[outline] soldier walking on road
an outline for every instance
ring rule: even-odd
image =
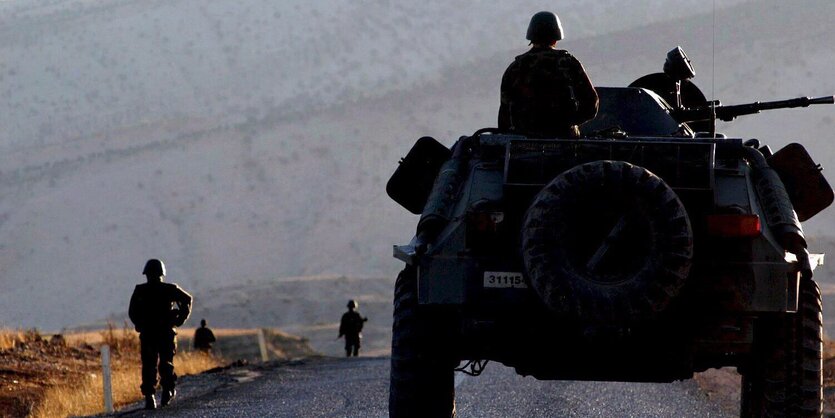
[[[341,319],[338,338],[345,336],[345,349],[347,357],[354,356],[358,356],[361,338],[361,333],[364,323],[369,319],[361,316],[357,309],[358,305],[354,300],[350,300],[347,305],[348,312],[344,313]]]
[[[201,319],[201,324],[200,328],[196,329],[195,332],[193,342],[194,348],[207,354],[211,353],[212,348],[212,344],[216,341],[216,339],[211,329],[207,327],[207,323],[205,319]]]
[[[563,31],[559,18],[553,13],[544,11],[535,14],[531,19],[526,38],[531,41],[532,47],[529,51],[516,57],[504,73],[501,84],[501,100],[497,126],[503,131],[544,137],[579,138],[579,124],[594,118],[597,112],[599,103],[598,95],[580,62],[567,51],[555,49],[557,42],[563,39]]]
[[[156,409],[156,402],[154,396],[157,383],[157,372],[159,372],[159,382],[162,388],[161,405],[166,406],[176,395],[175,389],[177,376],[174,372],[173,358],[176,351],[176,327],[181,326],[189,316],[191,309],[192,297],[176,284],[162,282],[166,274],[164,264],[158,259],[147,260],[143,273],[147,279],[147,283],[137,285],[130,300],[129,316],[140,336],[142,368],[142,383],[140,388],[145,398],[145,409]]]

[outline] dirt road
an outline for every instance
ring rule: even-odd
[[[389,357],[368,357],[355,359],[340,359],[326,358],[232,370],[237,377],[209,391],[192,391],[194,395],[180,397],[167,408],[149,413],[138,411],[120,415],[134,417],[150,416],[157,417],[300,417],[387,417]],[[723,409],[708,398],[693,380],[668,384],[607,383],[593,382],[544,382],[517,376],[512,370],[497,364],[490,364],[484,374],[478,377],[456,376],[458,417],[481,417],[734,417],[738,412]],[[184,393],[192,385],[200,385],[199,378],[183,384]]]

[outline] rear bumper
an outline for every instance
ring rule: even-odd
[[[738,314],[780,312],[796,312],[799,275],[794,268],[795,264],[786,262],[755,262],[751,263],[739,263],[695,264],[685,287],[675,303],[682,310],[707,314]],[[484,275],[485,271],[522,272],[522,267],[508,264],[499,260],[479,259],[463,256],[437,255],[427,255],[419,258],[418,267],[418,303],[425,305],[478,305],[499,300],[511,305],[529,303],[531,296],[535,296],[530,288],[484,288]]]

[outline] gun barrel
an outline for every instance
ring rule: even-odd
[[[709,120],[714,113],[716,118],[725,121],[731,121],[739,116],[758,113],[764,110],[768,110],[801,107],[807,107],[811,105],[826,104],[835,104],[835,96],[823,96],[814,98],[804,97],[800,97],[792,99],[775,101],[749,103],[737,105],[709,107],[705,107],[693,109],[684,109],[676,114],[685,122],[701,120]]]
[[[823,96],[821,97],[812,98],[806,97],[801,97],[792,99],[759,103],[759,102],[752,104],[764,110],[784,108],[805,107],[816,104],[830,104],[835,103],[835,96]],[[740,106],[746,106],[745,104]]]
[[[810,104],[835,104],[835,95],[833,96],[824,96],[810,99]]]

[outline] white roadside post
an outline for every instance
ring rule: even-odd
[[[258,328],[258,340],[262,362],[268,362],[268,355],[264,330],[263,328]]]
[[[106,413],[110,413],[114,412],[112,396],[111,377],[110,348],[107,344],[101,347],[101,353],[103,372],[103,376],[104,408]]]

